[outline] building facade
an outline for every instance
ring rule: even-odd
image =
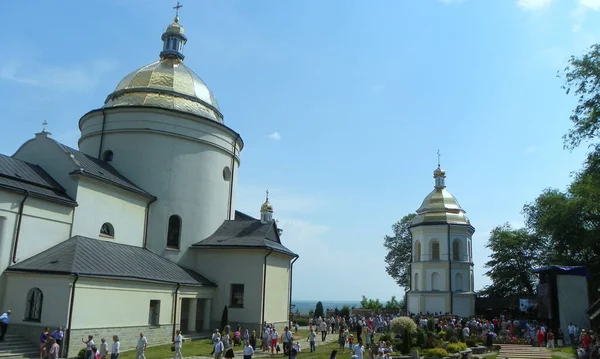
[[[125,76],[99,109],[88,112],[78,121],[81,132],[78,151],[58,142],[44,130],[22,145],[13,156],[0,155],[0,310],[12,310],[11,330],[37,343],[43,327],[66,328],[66,354],[72,357],[82,348],[81,337],[109,338],[118,334],[124,350],[134,348],[140,331],[145,334],[151,344],[170,343],[176,328],[187,332],[210,331],[220,326],[221,315],[227,306],[230,324],[257,331],[265,321],[280,327],[289,324],[292,264],[299,257],[283,245],[268,197],[260,208],[260,217],[256,218],[235,210],[235,191],[241,152],[244,145],[240,134],[226,126],[215,96],[202,80],[184,64],[183,48],[188,40],[177,16],[162,36],[163,47],[158,60]]]
[[[434,173],[435,184],[434,189],[424,200],[411,224],[410,230],[412,239],[411,285],[407,295],[409,312],[427,314],[443,314],[450,313],[464,317],[468,317],[474,314],[475,295],[472,250],[472,237],[475,230],[471,224],[465,212],[454,197],[446,188],[445,182],[446,176],[445,171],[438,166]]]

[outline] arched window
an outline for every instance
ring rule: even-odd
[[[168,225],[167,242],[167,247],[169,248],[180,249],[180,244],[181,230],[182,222],[181,218],[177,215],[172,215],[169,219]]]
[[[108,222],[105,222],[101,227],[100,231],[100,235],[103,237],[107,237],[114,238],[114,228],[112,224]]]
[[[102,160],[106,162],[109,162],[113,160],[113,151],[109,150],[105,150],[102,156]]]
[[[455,278],[455,284],[454,282],[455,287],[455,291],[463,291],[463,277],[461,273],[456,273]]]
[[[440,246],[438,241],[436,240],[434,240],[431,245],[431,260],[440,260]]]
[[[420,241],[417,240],[415,243],[414,256],[414,260],[415,262],[419,262],[421,258],[421,245]]]
[[[415,291],[418,291],[419,289],[419,274],[417,273],[415,273],[414,278],[414,286],[413,286]]]
[[[26,301],[26,305],[25,320],[30,321],[41,322],[41,317],[43,301],[43,295],[42,291],[38,288],[33,288],[28,291]]]
[[[471,261],[472,256],[471,251],[471,242],[469,239],[467,242],[468,248],[467,253],[468,257],[468,261]]]
[[[460,252],[460,241],[459,239],[455,239],[453,242],[453,260],[458,261],[462,260],[461,259]]]
[[[437,272],[433,272],[431,276],[431,290],[436,291],[436,290],[440,290],[440,280],[439,275]]]

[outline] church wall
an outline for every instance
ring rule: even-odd
[[[267,259],[267,275],[266,282],[265,311],[265,321],[268,323],[283,323],[283,326],[288,325],[289,305],[290,300],[289,293],[290,257],[277,253],[272,253]]]
[[[213,233],[228,218],[230,179],[224,179],[224,168],[231,172],[234,139],[237,135],[225,127],[210,121],[165,110],[148,108],[140,109],[113,108],[105,111],[106,119],[102,148],[113,151],[112,165],[129,179],[159,199],[150,207],[147,248],[171,260],[190,266],[193,261],[193,255],[186,255],[185,249]],[[93,113],[81,119],[82,137],[79,148],[86,153],[98,153],[102,116],[98,113]],[[166,248],[168,222],[170,215],[179,215],[182,220],[180,251]],[[234,162],[234,182],[239,163],[237,158]],[[238,143],[236,157],[241,149]],[[235,213],[232,205],[230,214]]]
[[[22,261],[69,238],[73,207],[43,200],[29,195],[25,202],[19,235],[16,257],[17,261]],[[0,190],[0,217],[4,217],[0,239],[0,273],[12,264],[12,253],[15,235],[17,228],[19,207],[24,197],[24,194]]]
[[[230,323],[240,324],[245,328],[259,328],[262,316],[262,286],[264,258],[268,250],[204,249],[195,249],[195,267],[198,271],[217,283],[218,287],[211,307],[212,311],[211,317],[213,322],[212,327],[218,328],[223,309],[227,304]],[[244,284],[244,308],[232,308],[230,304],[232,284]]]
[[[453,299],[453,309],[452,313],[459,316],[464,317],[469,317],[474,315],[474,301],[475,295],[469,296],[465,296],[455,295]]]
[[[118,243],[132,245],[140,247],[143,245],[144,226],[146,206],[148,199],[94,180],[81,177],[79,181],[77,200],[79,205],[75,212],[72,235],[80,235],[92,238],[114,241]],[[100,234],[100,228],[106,221],[114,227],[114,239]]]
[[[69,276],[63,276],[27,273],[5,272],[3,276],[5,280],[5,289],[2,295],[2,308],[8,309],[12,310],[10,330],[14,333],[18,333],[34,343],[39,343],[39,337],[40,333],[45,326],[56,328],[60,326],[66,327],[68,319],[68,312],[70,297],[70,284],[73,278]],[[36,322],[26,321],[26,315],[28,292],[33,288],[39,288],[43,295],[41,315],[41,322]]]
[[[56,181],[66,190],[68,195],[74,199],[77,197],[77,180],[68,174],[77,168],[75,162],[70,158],[69,154],[65,152],[57,145],[55,141],[51,139],[51,134],[47,132],[37,133],[35,139],[28,141],[20,147],[13,156],[18,159],[34,164],[38,165],[42,168]]]

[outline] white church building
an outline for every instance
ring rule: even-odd
[[[236,182],[243,143],[240,134],[226,126],[215,96],[200,78],[184,64],[183,48],[187,39],[177,17],[162,35],[163,46],[160,59],[125,76],[100,108],[87,113],[78,121],[81,132],[77,150],[57,142],[45,129],[26,142],[11,156],[0,155],[0,311],[12,310],[9,333],[17,333],[36,343],[44,326],[66,328],[65,344],[70,358],[82,348],[81,338],[93,335],[97,339],[120,335],[123,350],[135,347],[139,333],[143,331],[151,344],[170,342],[175,330],[180,328],[185,332],[211,331],[219,327],[224,307],[228,308],[229,324],[257,330],[264,321],[281,327],[289,323],[292,265],[298,256],[281,243],[281,232],[273,218],[273,208],[267,199],[260,209],[260,219],[235,211]]]
[[[428,194],[417,211],[410,228],[412,239],[411,286],[407,294],[408,312],[418,314],[441,314],[450,313],[464,317],[474,316],[475,299],[472,251],[472,237],[475,230],[456,198],[446,188],[445,182],[446,176],[445,171],[438,166],[434,173],[435,185],[433,191]]]

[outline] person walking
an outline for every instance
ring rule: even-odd
[[[111,359],[119,359],[120,353],[120,342],[118,336],[114,335],[113,338],[113,343],[111,349]]]
[[[8,310],[1,315],[0,316],[0,341],[4,341],[4,340],[10,321],[11,310]]]
[[[183,357],[181,353],[183,338],[180,330],[177,330],[176,333],[175,339],[173,344],[174,346],[174,359],[183,359]]]
[[[254,354],[254,350],[252,346],[248,340],[245,343],[243,358],[244,359],[251,359],[253,354]]]
[[[88,339],[87,341],[82,338],[82,341],[85,345],[86,343],[86,354],[85,359],[93,359],[92,356],[92,347],[96,345],[95,344],[93,340],[93,336],[92,335],[88,335]]]
[[[214,346],[214,359],[221,359],[224,349],[225,349],[220,337],[219,337],[215,343]]]
[[[140,333],[137,346],[136,348],[137,352],[136,355],[136,359],[146,359],[145,356],[145,352],[147,345],[148,342],[146,337],[145,337],[143,333]]]

